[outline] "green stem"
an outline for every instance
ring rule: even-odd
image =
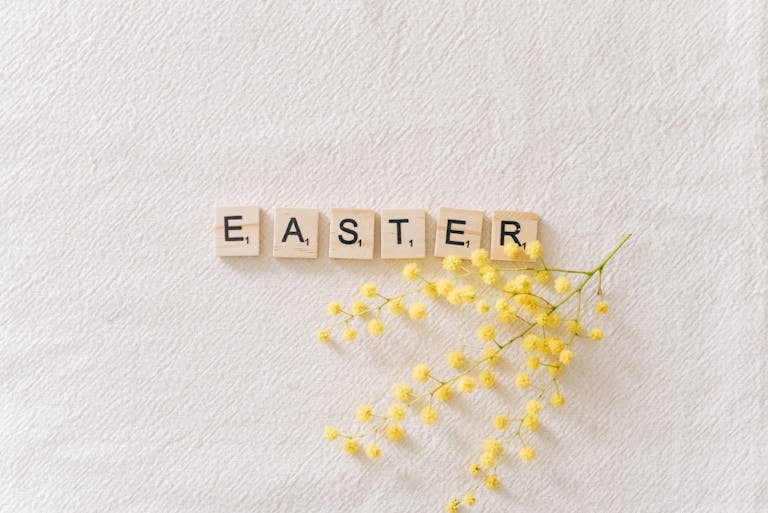
[[[605,257],[603,261],[598,264],[592,272],[592,274],[597,271],[602,269],[607,263],[618,251],[631,237],[631,234],[627,234],[617,246]]]
[[[586,275],[580,285],[558,303],[554,305],[550,313],[554,312],[561,306],[567,302],[576,294],[580,294],[585,285],[591,280],[595,273],[602,270],[608,262],[629,239],[632,234],[627,234],[611,252],[599,263],[590,271]],[[506,347],[519,338],[525,335],[533,326],[532,324],[522,332],[502,345],[500,350]]]

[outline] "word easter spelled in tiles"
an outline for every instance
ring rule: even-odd
[[[425,259],[426,241],[426,212],[421,209],[384,209],[380,216],[380,257],[384,259]],[[376,213],[372,210],[360,209],[331,209],[330,225],[329,257],[337,259],[350,259],[369,260],[374,258]],[[215,209],[215,241],[216,255],[223,257],[236,256],[258,256],[260,252],[260,227],[261,209],[257,206],[222,206]],[[277,208],[274,215],[273,256],[281,258],[318,258],[319,214],[318,209]],[[483,247],[482,235],[485,216],[482,211],[440,208],[435,237],[434,256],[441,257],[451,254],[468,259],[474,250]],[[525,248],[526,243],[538,239],[538,215],[530,212],[494,211],[492,217],[492,232],[489,255],[492,260],[512,260],[504,251],[504,245],[510,242]]]

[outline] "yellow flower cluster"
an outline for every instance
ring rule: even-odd
[[[405,279],[418,285],[417,289],[390,296],[382,294],[374,282],[366,282],[360,288],[360,297],[345,306],[336,301],[326,304],[327,315],[340,319],[336,324],[319,330],[316,338],[325,343],[333,343],[332,331],[340,326],[342,341],[355,341],[361,323],[372,337],[385,334],[385,313],[401,317],[405,312],[411,321],[420,321],[427,316],[427,300],[442,302],[450,307],[472,304],[477,315],[486,316],[474,331],[477,342],[466,342],[448,351],[440,358],[426,358],[409,369],[413,383],[399,382],[392,387],[392,402],[382,408],[364,402],[355,409],[354,418],[366,429],[355,435],[344,435],[335,427],[325,427],[324,437],[330,441],[341,440],[343,450],[351,454],[363,452],[371,461],[382,456],[381,441],[397,442],[404,439],[409,409],[421,424],[428,426],[441,421],[440,404],[450,401],[454,393],[471,394],[480,389],[494,389],[503,376],[495,366],[503,354],[513,359],[519,356],[521,363],[511,378],[514,385],[527,398],[523,412],[500,412],[491,419],[490,426],[498,435],[484,439],[481,451],[469,466],[469,473],[476,481],[464,493],[446,502],[446,510],[452,512],[475,505],[480,489],[497,490],[501,485],[498,472],[506,454],[516,454],[519,462],[530,462],[538,456],[531,439],[539,428],[544,405],[559,409],[566,403],[558,378],[573,361],[577,342],[584,340],[600,341],[604,332],[598,327],[584,328],[583,303],[587,298],[588,285],[597,281],[597,300],[593,312],[607,314],[608,305],[603,296],[602,277],[605,266],[628,239],[629,234],[599,263],[591,269],[579,270],[547,267],[542,259],[543,247],[539,241],[528,242],[524,248],[510,242],[503,249],[508,256],[527,262],[519,267],[506,268],[492,263],[485,249],[474,250],[468,262],[457,256],[443,257],[442,268],[451,274],[447,278],[427,279],[417,264],[409,262],[401,271]],[[420,294],[424,299],[409,299]]]
[[[406,293],[389,297],[383,295],[379,292],[376,284],[372,282],[366,282],[360,288],[360,295],[367,300],[373,298],[379,300],[378,304],[370,305],[362,300],[353,300],[346,309],[340,302],[329,302],[326,306],[326,313],[332,317],[342,316],[342,320],[338,324],[344,324],[341,333],[341,339],[350,343],[357,339],[358,331],[354,325],[355,321],[362,321],[368,333],[375,337],[381,336],[385,331],[385,326],[382,316],[384,310],[395,316],[400,316],[407,312],[408,317],[413,320],[421,320],[427,316],[427,307],[423,302],[415,301],[406,304]],[[403,276],[411,282],[420,278],[420,270],[417,264],[407,264],[403,270]],[[332,342],[332,328],[322,328],[316,332],[317,339],[322,342]],[[461,291],[463,298],[471,294],[474,298],[474,291],[466,288]],[[437,286],[432,282],[426,282],[425,288],[429,286]]]

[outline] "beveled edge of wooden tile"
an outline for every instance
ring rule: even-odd
[[[380,209],[381,213],[387,212],[398,211],[410,211],[424,213],[426,216],[426,210],[422,208],[412,208],[408,207],[410,208],[384,208]]]
[[[274,209],[275,215],[284,211],[300,211],[304,213],[311,213],[316,212],[319,216],[320,210],[317,208],[291,207],[275,207]]]
[[[439,207],[438,212],[438,221],[441,214],[445,211],[461,212],[465,212],[473,214],[480,214],[485,217],[485,210],[480,210],[463,208],[449,207]]]
[[[374,214],[374,219],[377,211],[373,209],[348,208],[337,207],[330,209],[332,215],[340,211],[344,212],[348,212],[358,214],[363,214],[370,213]]]
[[[493,216],[500,215],[513,217],[517,217],[522,219],[535,220],[537,221],[540,220],[540,216],[536,212],[522,211],[496,210],[493,211]]]

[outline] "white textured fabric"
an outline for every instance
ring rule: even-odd
[[[758,512],[767,509],[766,261],[765,75],[765,4],[757,1],[597,2],[259,2],[5,2],[0,9],[0,277],[0,511],[19,512],[312,512],[436,511],[471,482],[465,470],[498,408],[520,406],[515,392],[477,394],[447,410],[433,430],[413,425],[406,448],[389,448],[376,464],[348,457],[321,437],[326,422],[351,429],[353,407],[363,400],[383,405],[391,383],[408,377],[410,365],[472,338],[477,319],[468,312],[458,319],[435,307],[421,327],[391,323],[383,339],[329,348],[313,340],[328,299],[350,300],[360,282],[373,277],[387,290],[404,286],[394,262],[282,261],[270,257],[271,209],[279,207],[386,207],[425,208],[434,217],[439,207],[532,210],[542,215],[541,237],[552,262],[589,266],[630,230],[635,236],[607,270],[606,286],[613,311],[605,321],[606,344],[580,352],[564,382],[569,404],[561,414],[544,417],[536,461],[525,469],[513,462],[502,468],[503,491],[480,494],[479,511]],[[261,258],[215,259],[211,228],[214,204],[259,204],[265,209]],[[327,253],[328,219],[323,217],[321,254]]]

